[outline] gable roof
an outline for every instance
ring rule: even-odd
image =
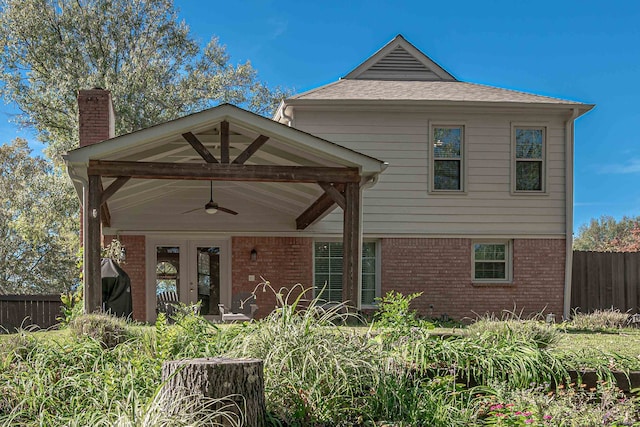
[[[229,104],[224,104],[207,110],[70,151],[63,157],[80,199],[87,184],[89,161],[157,163],[159,168],[170,163],[177,168],[181,165],[206,166],[205,158],[184,136],[189,133],[215,158],[222,159],[222,122],[226,122],[227,158],[234,161],[247,152],[252,152],[242,163],[234,166],[251,168],[256,166],[275,167],[342,168],[358,168],[363,182],[374,182],[373,178],[386,168],[387,164],[374,158]],[[288,182],[239,180],[216,178],[159,179],[155,177],[132,177],[108,199],[110,226],[106,234],[124,231],[215,231],[253,233],[278,233],[296,230],[297,218],[325,193],[319,184],[304,181]],[[207,215],[202,207],[209,197],[213,190],[217,202],[240,215]],[[106,190],[117,180],[103,175],[100,182]],[[257,141],[267,138],[256,151],[249,148]]]
[[[434,61],[406,40],[403,36],[399,34],[382,48],[345,76],[344,79],[378,80],[435,81],[456,81],[455,77],[445,70]]]
[[[63,157],[68,166],[85,164],[90,160],[116,160],[134,157],[138,160],[147,161],[144,153],[149,152],[154,161],[158,159],[163,145],[174,144],[178,141],[184,145],[184,149],[188,151],[190,147],[181,135],[186,132],[198,133],[214,127],[222,121],[227,120],[248,132],[265,135],[277,142],[280,151],[292,150],[298,153],[306,153],[315,160],[332,165],[359,167],[364,175],[381,172],[385,167],[382,161],[297,129],[285,125],[230,104],[221,105],[147,128],[113,138],[91,145],[71,150]],[[202,161],[196,154],[197,161]]]
[[[293,96],[285,100],[280,108],[290,105],[318,105],[359,104],[374,105],[378,103],[391,103],[397,105],[457,105],[474,106],[541,107],[548,106],[578,108],[581,114],[591,110],[595,105],[496,87],[459,81],[400,35],[398,36],[340,80]]]
[[[532,94],[524,92],[477,84],[457,81],[398,81],[376,80],[348,80],[344,79],[289,98],[289,100],[361,100],[365,101],[382,100],[401,101],[399,100],[416,101],[424,100],[433,101],[503,102],[585,105],[579,102]]]

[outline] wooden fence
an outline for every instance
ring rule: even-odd
[[[14,332],[16,328],[25,327],[36,325],[41,328],[48,328],[59,323],[55,318],[61,315],[61,304],[60,295],[0,295],[0,327],[1,325],[0,333],[9,332]]]
[[[573,252],[571,305],[573,309],[578,309],[582,312],[590,312],[597,309],[607,309],[612,307],[620,310],[635,313],[640,312],[640,252],[632,253],[612,253],[575,251]]]

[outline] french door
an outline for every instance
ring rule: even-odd
[[[228,305],[231,297],[230,274],[230,258],[229,254],[230,244],[229,239],[193,240],[166,238],[149,238],[147,242],[147,289],[146,293],[147,307],[147,321],[155,321],[158,301],[175,299],[185,304],[201,303],[200,313],[205,316],[219,316],[218,304],[223,303]]]

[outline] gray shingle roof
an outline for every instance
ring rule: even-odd
[[[379,100],[406,101],[456,101],[510,103],[552,104],[565,104],[585,105],[579,102],[538,95],[495,87],[457,81],[405,81],[344,79],[294,96],[288,99],[295,100],[350,100],[354,101]]]

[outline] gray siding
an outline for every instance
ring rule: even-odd
[[[388,162],[389,166],[374,187],[363,192],[364,232],[368,234],[495,235],[534,236],[563,236],[565,232],[565,152],[564,121],[560,115],[487,114],[456,112],[452,113],[429,113],[322,111],[296,109],[294,127]],[[440,124],[460,123],[465,125],[467,187],[464,194],[429,194],[429,123]],[[525,195],[511,193],[511,122],[520,124],[533,123],[547,125],[547,194]],[[341,210],[337,210],[312,227],[314,231],[332,233],[340,231],[342,224]]]

